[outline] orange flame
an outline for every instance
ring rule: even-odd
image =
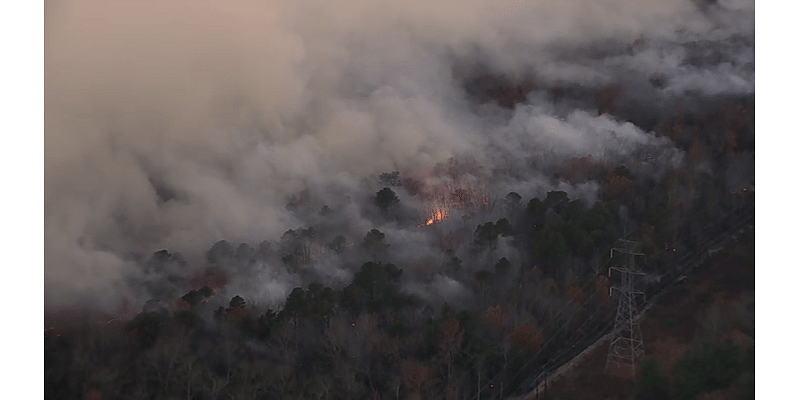
[[[440,208],[435,208],[431,213],[430,217],[425,224],[425,226],[430,226],[441,222],[446,219],[448,214],[447,210]]]

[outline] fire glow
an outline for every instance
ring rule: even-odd
[[[440,223],[446,219],[449,213],[447,209],[441,208],[436,208],[432,210],[432,211],[428,220],[424,225],[429,226]]]
[[[408,192],[416,196],[423,202],[426,212],[423,221],[419,226],[431,226],[442,222],[450,216],[451,210],[480,209],[485,209],[491,205],[491,196],[485,185],[479,182],[482,172],[482,168],[472,165],[461,165],[452,159],[447,164],[439,165],[432,171],[414,171],[404,184]]]

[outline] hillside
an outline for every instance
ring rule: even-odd
[[[685,283],[669,288],[643,317],[641,324],[645,345],[645,356],[654,358],[673,384],[675,379],[673,372],[678,361],[694,348],[699,348],[703,342],[723,343],[730,340],[742,350],[751,348],[754,344],[755,331],[754,316],[755,263],[754,230],[750,229],[731,242],[688,275]],[[548,383],[547,398],[556,399],[596,399],[619,400],[631,398],[634,391],[634,382],[630,379],[628,371],[604,371],[608,346],[607,341],[592,350],[573,368],[560,377]],[[746,398],[733,383],[724,389],[702,394],[697,399],[729,399]],[[539,397],[545,397],[543,391]]]
[[[44,398],[123,400],[314,399],[347,400],[506,399],[525,395],[612,329],[617,301],[610,290],[624,280],[615,268],[634,265],[643,275],[636,287],[650,299],[714,250],[726,277],[732,263],[751,263],[747,245],[720,253],[718,247],[753,217],[755,200],[755,12],[751,5],[697,0],[630,2],[524,2],[475,0],[452,7],[442,2],[272,2],[120,1],[82,0],[49,14],[45,54]],[[702,361],[720,352],[735,368],[709,385],[683,356],[683,350],[707,340],[753,338],[751,290],[698,274],[663,299],[666,309],[653,309],[654,322],[645,322],[647,348],[670,374],[675,363],[680,399],[730,386],[744,364],[740,347],[711,347],[691,356]],[[590,372],[572,380],[591,397],[626,398],[635,383]]]

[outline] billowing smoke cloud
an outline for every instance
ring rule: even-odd
[[[753,3],[745,1],[707,2],[646,0],[633,2],[624,0],[403,2],[371,1],[122,1],[77,0],[47,2],[45,12],[45,290],[47,306],[139,295],[124,282],[141,271],[137,255],[164,249],[181,252],[189,269],[200,267],[210,246],[223,238],[233,243],[277,242],[287,229],[308,225],[314,217],[290,212],[285,205],[303,193],[337,211],[348,241],[357,245],[375,224],[366,205],[375,187],[364,183],[383,172],[412,167],[429,169],[452,158],[472,160],[485,168],[496,196],[514,190],[527,197],[558,188],[590,201],[596,196],[597,184],[552,183],[533,167],[591,154],[596,160],[638,163],[654,173],[682,162],[683,156],[670,142],[626,121],[597,113],[597,106],[576,96],[558,103],[544,94],[548,88],[591,90],[617,85],[630,94],[616,104],[622,113],[641,99],[665,108],[691,90],[713,95],[753,92]],[[513,110],[476,102],[465,88],[465,78],[477,69],[537,84]],[[297,281],[263,267],[263,301],[279,298]],[[421,244],[425,238],[389,223],[381,229],[394,239],[392,250],[401,255],[401,240]],[[329,279],[344,280],[350,276],[339,264],[321,262]],[[454,294],[461,289],[448,277],[437,281]]]

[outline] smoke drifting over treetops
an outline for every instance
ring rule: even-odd
[[[48,308],[90,300],[145,296],[125,282],[145,280],[138,255],[165,249],[182,253],[188,269],[199,270],[211,245],[222,239],[235,243],[279,242],[283,231],[320,223],[320,215],[285,207],[290,201],[318,211],[323,204],[334,210],[329,230],[348,234],[348,245],[360,245],[365,233],[376,227],[386,234],[391,262],[417,263],[436,239],[431,230],[410,229],[389,218],[380,219],[369,199],[378,190],[377,175],[398,169],[407,177],[453,159],[480,166],[480,173],[465,173],[464,178],[482,182],[495,200],[514,190],[526,201],[553,189],[566,190],[573,198],[595,199],[598,183],[554,182],[545,170],[574,157],[635,165],[634,174],[657,174],[684,161],[684,153],[650,131],[677,108],[707,107],[686,94],[699,93],[707,98],[754,93],[753,8],[752,1],[467,1],[411,2],[367,1],[118,1],[75,0],[47,2],[45,12],[45,288]],[[280,299],[301,282],[281,265],[262,265],[247,277],[230,282],[230,290],[260,290],[261,301]],[[480,101],[481,77],[487,74],[515,83],[532,82],[522,101],[509,108]],[[322,278],[347,281],[355,265],[321,256],[315,267]],[[458,283],[440,274],[429,283],[417,283],[411,291],[440,282],[448,293],[459,293]],[[426,213],[421,201],[398,189],[405,212]],[[625,116],[646,115],[651,126],[634,126]],[[598,115],[598,102],[612,104],[614,113]],[[466,223],[468,234],[483,220]]]

